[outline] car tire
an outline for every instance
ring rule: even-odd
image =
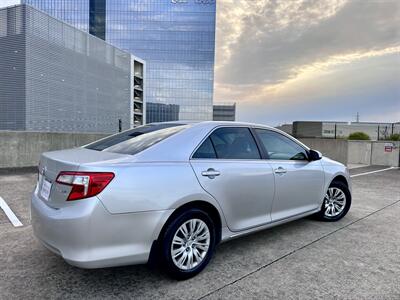
[[[168,224],[164,231],[160,240],[160,246],[161,262],[166,273],[175,279],[182,280],[190,278],[198,274],[207,266],[213,255],[216,244],[216,230],[214,222],[207,212],[196,208],[191,208],[176,215]],[[185,233],[185,227],[187,232]]]
[[[346,215],[349,210],[351,206],[351,195],[350,191],[348,187],[345,183],[341,182],[333,181],[329,187],[325,195],[323,202],[321,206],[321,210],[316,214],[315,213],[315,218],[321,221],[329,222],[333,222],[337,221],[341,219]]]

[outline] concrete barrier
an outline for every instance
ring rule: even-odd
[[[37,165],[41,153],[48,151],[72,148],[77,147],[107,136],[106,134],[74,133],[49,133],[37,132],[15,131],[0,131],[0,168],[31,167]],[[400,149],[400,142],[368,141],[351,141],[340,139],[300,138],[302,142],[311,148],[320,151],[323,155],[347,165],[348,164],[366,164],[392,166],[399,166]],[[387,146],[392,145],[392,147]]]
[[[399,162],[400,158],[400,142],[388,141],[373,141],[372,145],[371,164],[374,165],[393,166],[397,167],[400,166]]]
[[[331,139],[309,138],[300,138],[301,143],[302,142],[312,149],[320,151],[323,155],[332,159],[340,162],[344,164],[348,164],[348,141],[343,139]]]
[[[72,148],[84,145],[88,143],[106,136],[105,134],[65,133],[51,133],[37,132],[15,131],[0,131],[0,168],[29,167],[37,165],[41,153],[48,151]]]
[[[371,160],[372,142],[370,141],[355,141],[351,140],[349,141],[348,142],[348,163],[351,164],[363,164],[367,165],[371,164]]]
[[[391,166],[400,167],[400,142],[396,141],[358,141],[337,139],[301,138],[300,140],[305,144],[311,148],[319,151],[323,153],[323,155],[340,162],[346,165],[351,164],[380,165],[385,166]]]

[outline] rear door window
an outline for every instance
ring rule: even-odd
[[[193,158],[206,159],[218,158],[216,156],[216,155],[213,144],[212,143],[210,138],[209,136],[197,150],[193,156]]]
[[[215,130],[203,143],[198,149],[192,158],[207,158],[230,159],[261,159],[260,154],[255,141],[249,129],[244,127],[223,127]]]

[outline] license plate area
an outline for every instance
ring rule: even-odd
[[[40,195],[43,199],[47,201],[49,200],[52,183],[51,182],[47,180],[43,177],[43,178],[40,190]]]

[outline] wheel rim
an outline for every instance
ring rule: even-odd
[[[173,238],[171,246],[171,256],[174,263],[180,270],[189,270],[194,268],[202,262],[206,256],[210,245],[210,232],[206,223],[199,219],[191,219],[181,225],[176,232]]]
[[[330,217],[335,217],[342,213],[345,207],[346,203],[346,196],[344,192],[340,189],[335,187],[331,187],[333,188],[329,188],[325,196],[324,201],[325,216]]]

